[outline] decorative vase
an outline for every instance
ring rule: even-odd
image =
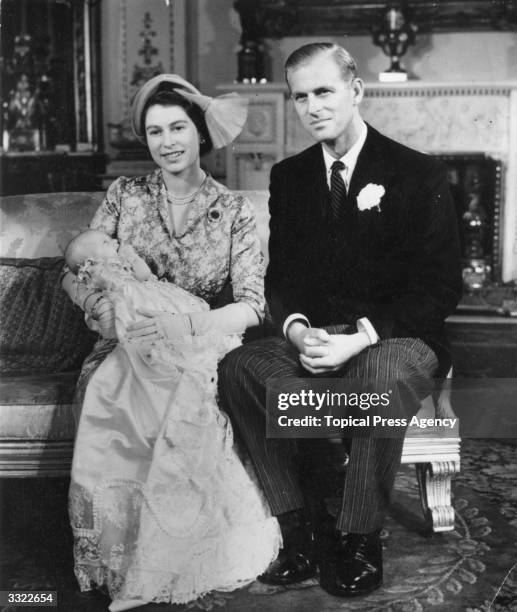
[[[378,74],[380,82],[397,82],[406,81],[408,77],[406,72],[402,67],[400,63],[400,59],[406,52],[408,47],[415,42],[417,26],[409,22],[405,14],[399,4],[389,5],[383,16],[382,26],[373,32],[373,40],[374,44],[381,47],[385,54],[389,56],[391,61],[389,69]]]

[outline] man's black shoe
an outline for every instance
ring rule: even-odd
[[[320,585],[324,590],[333,595],[343,597],[352,597],[368,594],[381,586],[383,574],[382,559],[382,545],[380,539],[380,529],[370,534],[350,534],[340,537],[334,549],[330,551],[327,557],[320,562]]]
[[[282,549],[276,560],[272,562],[266,571],[258,577],[258,580],[266,584],[277,585],[286,585],[304,581],[316,575],[316,566],[311,557],[304,553],[300,552],[286,552]]]

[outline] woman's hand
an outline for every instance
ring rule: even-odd
[[[191,335],[192,331],[192,327],[189,316],[185,314],[175,315],[154,310],[141,308],[136,310],[139,314],[144,315],[142,319],[128,326],[126,333],[127,340],[141,342],[153,342],[166,339],[171,340],[181,336]]]

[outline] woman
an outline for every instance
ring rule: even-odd
[[[158,168],[149,176],[132,179],[121,177],[113,183],[89,226],[132,246],[156,275],[208,301],[212,310],[175,315],[149,309],[141,311],[142,319],[128,326],[125,341],[116,345],[115,320],[112,303],[100,292],[91,292],[69,272],[62,283],[72,299],[81,306],[103,336],[83,366],[76,397],[82,406],[75,447],[70,494],[70,512],[74,537],[75,571],[82,591],[105,585],[112,599],[111,610],[123,610],[148,602],[186,603],[212,590],[232,590],[255,579],[276,556],[279,544],[278,524],[266,509],[258,491],[233,452],[230,424],[215,402],[217,352],[198,340],[212,334],[231,338],[259,322],[264,308],[262,260],[250,203],[213,180],[200,168],[200,155],[233,141],[245,122],[246,108],[241,99],[230,95],[210,100],[178,75],[160,75],[147,82],[136,95],[132,108],[133,130],[147,145]],[[165,341],[187,357],[170,359],[171,351],[159,350]],[[234,302],[220,305],[229,285]]]

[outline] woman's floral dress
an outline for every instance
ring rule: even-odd
[[[70,513],[74,539],[75,572],[82,590],[104,585],[112,598],[111,610],[121,610],[151,602],[186,603],[212,590],[232,590],[253,580],[276,557],[281,539],[276,519],[270,515],[260,492],[235,454],[230,423],[216,404],[217,363],[223,354],[239,343],[239,339],[213,334],[208,337],[185,337],[172,343],[161,341],[150,347],[100,340],[83,367],[76,396],[81,408],[75,448],[70,493]],[[213,305],[221,303],[229,286],[234,301],[247,302],[260,316],[264,310],[262,260],[251,204],[208,177],[198,198],[191,205],[183,235],[173,236],[160,170],[146,177],[134,179],[120,178],[112,186],[90,225],[133,247],[159,278],[168,280]]]

